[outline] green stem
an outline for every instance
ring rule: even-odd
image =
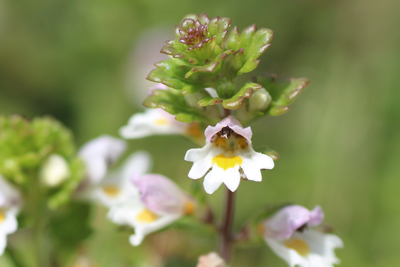
[[[14,266],[17,267],[25,267],[25,266],[21,260],[21,257],[18,256],[14,250],[13,247],[8,244],[5,251],[6,253],[9,257],[13,263]]]
[[[220,247],[220,255],[224,258],[226,262],[229,262],[231,258],[232,246],[233,243],[232,232],[234,218],[235,198],[235,193],[230,191],[227,187],[226,199],[224,209],[222,224],[220,230],[220,238],[221,242]]]

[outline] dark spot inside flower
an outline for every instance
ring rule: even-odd
[[[305,224],[301,226],[297,229],[295,230],[302,233],[302,231],[303,233],[306,228],[307,228],[307,224]]]
[[[221,132],[220,130],[221,137],[228,138],[230,137],[233,132],[232,128],[231,130],[227,125],[226,127],[222,128]]]

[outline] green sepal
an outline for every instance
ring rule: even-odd
[[[161,53],[167,54],[174,58],[191,59],[191,64],[195,64],[199,66],[204,66],[214,59],[223,52],[222,44],[226,36],[232,20],[228,18],[221,18],[217,17],[210,19],[207,14],[203,13],[199,16],[195,14],[190,14],[183,19],[180,25],[175,27],[175,33],[176,39],[168,41],[166,45],[161,49]]]
[[[198,69],[193,72],[193,68],[189,65],[184,65],[187,64],[180,59],[169,59],[171,60],[166,60],[156,63],[157,69],[152,70],[148,76],[147,79],[154,82],[163,84],[167,86],[181,91],[182,95],[191,94],[201,91],[203,88],[212,86],[214,84],[218,77],[211,75],[213,74],[206,73],[208,70],[213,71],[210,69]],[[188,72],[191,72],[190,77],[185,77]]]
[[[223,99],[219,98],[214,98],[210,96],[206,96],[208,97],[205,97],[198,102],[198,106],[201,107],[203,107],[211,105],[215,105],[223,102]]]
[[[242,34],[240,34],[236,26],[234,28],[228,37],[225,44],[226,49],[231,49],[236,51],[227,61],[228,66],[226,72],[229,73],[235,73],[235,75],[239,75],[250,72],[255,69],[258,65],[260,61],[258,59],[266,50],[269,47],[273,37],[273,31],[263,28],[258,31],[256,25],[252,25],[243,30]]]
[[[166,90],[159,89],[153,90],[151,95],[144,100],[143,105],[149,108],[158,108],[162,109],[171,114],[176,116],[176,120],[187,123],[195,121],[203,121],[208,119],[201,113],[199,109],[195,107],[191,107],[185,100],[184,96],[177,90],[170,88]]]
[[[234,96],[228,99],[225,99],[222,103],[223,107],[227,109],[237,110],[241,108],[244,103],[246,98],[250,98],[253,95],[254,91],[262,88],[262,86],[256,83],[248,83],[240,89]]]
[[[272,98],[271,103],[265,113],[274,116],[279,116],[285,114],[289,109],[289,105],[293,103],[300,93],[309,85],[310,81],[305,78],[290,78],[282,80],[277,81],[275,75],[268,74],[259,77],[255,80],[259,83],[265,88]]]
[[[205,97],[198,102],[199,107],[203,107],[211,105],[215,105],[221,103],[225,109],[237,110],[241,108],[244,103],[246,98],[250,98],[253,95],[254,91],[262,88],[262,86],[256,83],[247,83],[236,93],[232,96],[226,99],[220,98],[222,97],[213,98],[209,96]]]

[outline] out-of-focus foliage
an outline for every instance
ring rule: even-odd
[[[263,183],[243,183],[238,193],[237,229],[246,221],[253,211],[266,205],[290,201],[311,208],[318,204],[324,208],[327,222],[335,226],[336,232],[344,240],[345,248],[336,252],[343,266],[398,266],[400,262],[397,232],[400,221],[399,191],[400,185],[400,123],[400,94],[399,87],[400,63],[399,2],[390,0],[318,1],[313,0],[227,1],[139,0],[99,1],[26,1],[2,0],[0,12],[0,113],[5,114],[22,113],[29,117],[50,114],[74,130],[79,144],[103,133],[117,135],[118,130],[137,108],[132,106],[125,92],[127,76],[132,75],[127,68],[129,56],[141,36],[149,29],[159,27],[170,29],[186,14],[206,12],[212,17],[231,17],[241,31],[251,23],[274,30],[274,39],[254,74],[275,73],[280,77],[305,77],[313,82],[292,105],[290,112],[278,118],[270,117],[253,124],[254,146],[269,145],[281,153],[276,168],[263,177]],[[185,236],[178,231],[151,237],[143,247],[132,248],[127,241],[130,231],[116,231],[116,227],[106,219],[105,211],[99,208],[93,223],[96,231],[85,244],[82,252],[100,266],[116,266],[117,261],[129,266],[138,266],[150,255],[156,264],[162,257],[169,258],[170,266],[195,266],[197,256],[206,253],[216,244],[215,240],[201,239],[196,234]],[[190,188],[192,182],[186,176],[191,165],[183,161],[184,154],[192,145],[181,138],[158,136],[131,142],[131,150],[148,149],[157,163],[154,171],[172,178],[184,188]],[[233,266],[287,266],[263,245],[256,247],[237,247]],[[222,191],[210,197],[218,212],[221,205]],[[10,237],[10,245],[23,244],[17,234]],[[0,266],[7,266],[7,256],[0,257]],[[243,85],[252,75],[237,79]]]
[[[84,168],[83,163],[76,154],[76,149],[71,132],[58,122],[51,118],[35,118],[31,121],[19,116],[0,116],[0,173],[14,184],[27,195],[33,195],[32,191],[41,191],[48,196],[48,203],[50,207],[54,208],[68,201],[74,191],[83,177]],[[51,155],[56,155],[64,161],[68,170],[67,179],[49,189],[40,178],[44,163]]]

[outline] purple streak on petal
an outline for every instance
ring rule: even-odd
[[[237,119],[231,115],[230,115],[218,123],[214,126],[208,126],[205,131],[206,141],[211,142],[213,136],[222,130],[222,128],[226,127],[227,126],[231,129],[236,133],[244,137],[248,140],[249,144],[251,144],[252,132],[251,128],[250,127],[244,128],[243,127]]]
[[[310,213],[310,221],[308,222],[308,226],[312,227],[321,224],[324,218],[324,214],[321,207],[320,206],[316,206]]]
[[[299,228],[305,224],[310,220],[310,211],[304,207],[296,205],[291,205],[293,206],[288,206],[282,209],[275,214],[271,219],[267,220],[266,225],[266,236],[272,238],[281,240],[290,238],[291,235]]]
[[[136,175],[132,176],[132,181],[138,188],[141,194],[140,198],[143,204],[150,210],[157,214],[162,215],[182,214],[187,198],[186,194],[173,182],[169,179],[161,175],[153,174],[143,175],[142,176]]]

